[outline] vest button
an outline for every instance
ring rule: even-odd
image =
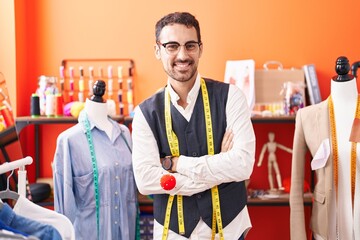
[[[194,157],[198,156],[197,155],[197,152],[193,152],[192,155]]]
[[[197,197],[199,199],[201,199],[202,195],[201,197],[201,194],[198,194]]]

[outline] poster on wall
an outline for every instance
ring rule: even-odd
[[[254,86],[255,66],[255,61],[252,59],[245,60],[228,60],[226,63],[224,82],[236,85],[238,87],[243,91],[246,97],[250,109],[253,109],[255,102],[255,90]]]

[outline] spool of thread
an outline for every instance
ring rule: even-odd
[[[6,125],[6,127],[8,127],[14,125],[14,120],[12,112],[5,106],[2,106],[0,109],[0,111],[3,117],[4,121]]]
[[[30,114],[32,117],[36,117],[40,116],[41,112],[40,114],[40,97],[36,94],[32,94],[31,99],[31,105]]]
[[[54,116],[55,114],[55,95],[51,94],[47,94],[49,95],[46,95],[46,102],[45,115],[48,116]]]
[[[63,116],[64,110],[63,99],[62,94],[56,94],[55,97],[56,101],[55,99],[55,108],[56,108],[55,112],[55,116]]]

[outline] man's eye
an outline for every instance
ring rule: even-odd
[[[194,50],[196,48],[196,44],[194,43],[190,43],[186,44],[186,49],[189,50]]]
[[[178,49],[179,45],[175,44],[170,44],[166,45],[166,48],[170,51],[174,51]]]

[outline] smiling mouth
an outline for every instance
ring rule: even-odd
[[[174,63],[174,67],[178,68],[180,70],[184,69],[185,70],[189,68],[192,64],[191,62],[187,61],[185,62],[176,62]]]

